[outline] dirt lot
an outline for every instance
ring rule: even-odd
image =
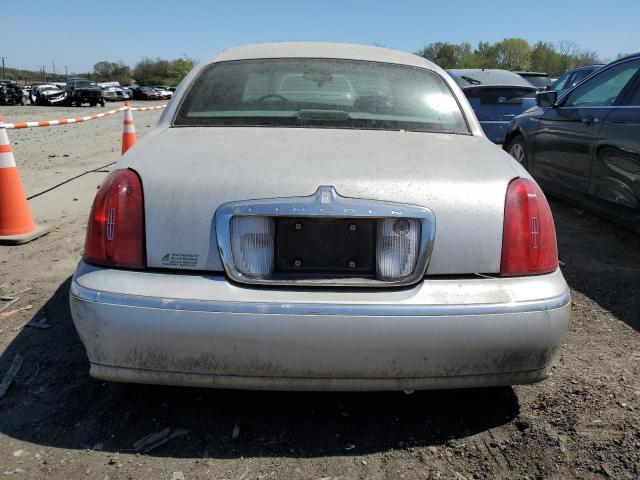
[[[63,184],[30,200],[36,217],[54,228],[48,236],[21,247],[0,247],[0,296],[23,291],[10,310],[32,307],[0,319],[0,377],[6,372],[16,353],[24,356],[24,364],[6,396],[0,400],[0,474],[8,477],[62,479],[256,479],[511,478],[639,478],[640,470],[640,236],[560,201],[552,201],[559,236],[560,258],[573,295],[572,322],[551,379],[537,385],[469,391],[419,392],[409,396],[399,393],[279,393],[222,391],[104,383],[89,378],[85,353],[72,324],[67,301],[69,280],[82,251],[86,218],[96,187],[105,175],[103,166],[118,160],[121,116],[78,125],[9,132],[29,196]],[[36,107],[4,107],[7,120],[38,120],[78,115],[78,109],[51,109]],[[132,452],[133,444],[144,436],[168,428],[189,430],[146,454]],[[160,114],[154,111],[134,113],[138,132],[143,134]],[[47,318],[50,329],[25,328],[26,322]],[[81,173],[98,169],[68,183],[62,182]]]

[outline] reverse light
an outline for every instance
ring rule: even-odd
[[[376,261],[376,269],[377,277],[381,280],[398,280],[410,275],[414,272],[419,253],[421,226],[419,221],[415,219],[382,219],[378,221],[377,230]]]
[[[273,218],[257,216],[235,216],[231,222],[231,248],[234,262],[237,269],[243,274],[251,277],[262,278],[272,274],[274,267],[274,245],[275,223]]]
[[[555,271],[558,267],[557,246],[555,228],[550,208],[545,196],[535,182],[522,178],[518,178],[511,181],[507,189],[505,204],[500,276],[516,276],[546,274]]]
[[[139,176],[131,169],[117,169],[107,176],[96,196],[92,208],[88,225],[85,246],[84,258],[87,262],[109,266],[141,269],[146,267],[144,236],[144,218],[142,185]]]

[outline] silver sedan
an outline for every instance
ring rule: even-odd
[[[230,49],[194,68],[182,83],[154,130],[126,154],[99,190],[91,212],[84,255],[73,278],[70,297],[73,317],[96,378],[117,381],[232,388],[304,390],[404,390],[504,385],[535,382],[547,378],[567,325],[570,296],[558,264],[555,230],[548,202],[529,173],[485,137],[465,97],[446,72],[421,57],[382,48],[343,44],[278,43]]]

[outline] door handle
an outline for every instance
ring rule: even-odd
[[[589,115],[581,118],[581,122],[587,125],[591,125],[596,124],[600,121],[599,118],[594,116]]]

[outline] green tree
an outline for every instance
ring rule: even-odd
[[[172,85],[176,85],[180,83],[185,76],[192,70],[196,63],[195,60],[186,56],[170,61],[170,65],[171,81]]]
[[[508,70],[529,70],[531,63],[531,48],[529,44],[526,40],[518,38],[507,38],[495,44],[497,65],[500,68]]]
[[[93,66],[93,75],[96,80],[105,82],[108,81],[119,81],[123,86],[131,82],[131,74],[130,67],[125,64],[121,61],[114,62],[104,61],[100,61]]]
[[[478,46],[474,52],[474,55],[478,63],[477,68],[497,68],[497,52],[495,46],[490,44],[489,42],[484,42],[480,41]]]
[[[174,86],[178,84],[195,65],[195,60],[186,56],[171,61],[159,58],[154,59],[146,58],[137,63],[133,70],[133,78],[141,85],[163,85]]]
[[[470,44],[462,44],[458,45],[444,42],[436,42],[427,45],[420,50],[417,54],[435,63],[444,69],[457,67],[461,58],[466,52],[470,53]]]
[[[531,52],[531,69],[534,71],[539,71],[548,73],[554,76],[559,75],[560,65],[560,56],[551,43],[538,41],[534,46]]]
[[[133,76],[139,85],[164,85],[171,78],[170,63],[168,60],[157,58],[155,59],[145,58],[136,64],[133,70]]]

